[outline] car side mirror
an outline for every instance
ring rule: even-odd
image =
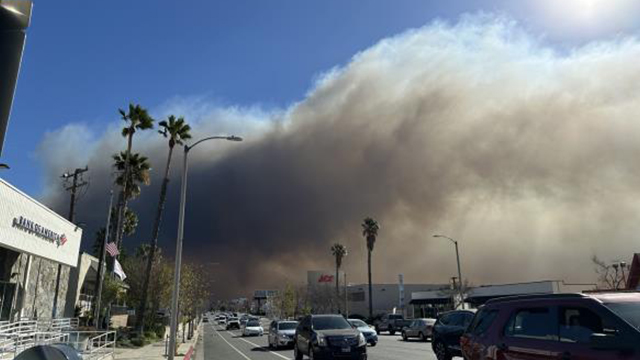
[[[590,347],[595,350],[624,350],[625,348],[624,344],[620,340],[618,336],[609,335],[601,333],[593,333],[590,338]]]

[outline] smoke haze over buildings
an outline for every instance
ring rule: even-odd
[[[475,14],[452,24],[435,22],[384,40],[354,56],[347,65],[333,69],[319,76],[305,98],[285,109],[220,106],[202,99],[177,98],[150,110],[159,121],[169,114],[186,117],[193,125],[193,139],[223,133],[244,136],[244,143],[210,142],[191,151],[184,256],[202,262],[220,262],[221,266],[210,266],[218,295],[231,296],[260,288],[280,287],[285,281],[304,282],[307,269],[333,269],[330,244],[343,241],[350,251],[343,264],[351,282],[366,282],[366,248],[360,227],[363,217],[374,216],[382,226],[372,259],[375,282],[396,282],[398,272],[405,274],[406,283],[443,283],[456,273],[454,248],[442,239],[431,238],[433,233],[444,233],[459,240],[463,275],[475,284],[550,279],[595,282],[590,258],[594,253],[605,259],[628,257],[637,247],[640,221],[640,41],[631,38],[590,44],[564,54],[556,51],[506,18]],[[110,155],[126,146],[118,128],[123,124],[116,122],[99,134],[80,122],[48,133],[36,155],[42,160],[46,183],[59,183],[58,176],[70,162],[75,166],[89,165],[92,184],[78,205],[78,220],[87,224],[82,247],[90,249],[94,233],[104,222],[112,174]],[[166,142],[154,131],[135,135],[134,150],[151,158],[154,180],[131,205],[141,219],[137,234],[124,241],[130,247],[149,240],[167,151]],[[165,253],[174,253],[182,153],[176,150],[160,243]],[[50,187],[44,199],[56,209],[66,209],[68,199],[61,187]]]

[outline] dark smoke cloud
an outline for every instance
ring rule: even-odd
[[[383,226],[374,253],[374,280],[394,283],[401,272],[409,283],[444,283],[456,271],[453,249],[447,242],[430,237],[439,231],[460,240],[463,272],[474,284],[551,279],[594,282],[589,256],[596,254],[603,258],[626,258],[635,250],[640,229],[639,173],[640,137],[640,43],[634,39],[594,43],[561,55],[504,18],[473,16],[452,25],[436,23],[382,41],[355,56],[349,64],[321,75],[304,100],[286,109],[220,107],[201,99],[174,99],[152,112],[159,118],[167,114],[185,115],[195,126],[195,138],[220,133],[244,135],[246,142],[208,144],[193,150],[191,159],[185,247],[185,256],[202,262],[221,262],[210,268],[219,295],[229,296],[304,280],[307,269],[332,269],[330,243],[342,241],[350,248],[345,264],[351,282],[365,282],[365,245],[359,225],[365,216],[375,216]],[[39,149],[48,184],[57,184],[57,175],[72,161],[79,166],[90,164],[92,185],[79,205],[79,221],[87,222],[84,249],[91,245],[94,231],[104,222],[111,180],[109,155],[125,146],[115,122],[101,135],[78,123],[48,134]],[[167,148],[159,135],[150,132],[135,139],[135,150],[150,156],[154,167],[153,183],[132,206],[142,217],[137,235],[125,241],[131,247],[148,240]],[[181,154],[176,152],[161,242],[164,252],[172,254],[176,230]],[[57,185],[48,188],[46,198],[57,209],[66,207],[66,196]]]

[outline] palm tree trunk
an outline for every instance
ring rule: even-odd
[[[128,179],[130,170],[130,158],[132,147],[132,142],[133,132],[130,132],[128,136],[127,150],[126,155],[125,161],[124,180],[121,191],[119,197],[117,220],[116,226],[116,230],[114,234],[114,239],[118,249],[121,247],[122,240],[123,234],[124,214],[127,204],[126,194],[127,192]],[[118,256],[114,257],[114,262],[117,257]]]
[[[336,276],[335,274],[336,282],[336,306],[339,314],[340,310],[340,303],[339,284],[339,267],[337,263],[336,265]]]
[[[142,334],[144,330],[144,321],[150,280],[153,264],[155,260],[155,256],[157,251],[159,232],[162,220],[162,215],[164,210],[166,199],[173,148],[173,146],[170,146],[163,180],[161,190],[156,216],[152,232],[150,253],[147,260],[147,264],[145,276],[143,284],[143,292],[138,314],[136,328]]]
[[[371,260],[371,250],[369,250],[368,253],[368,273],[369,293],[369,317],[373,319],[373,311],[372,290],[372,281]]]

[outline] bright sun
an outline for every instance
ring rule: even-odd
[[[577,34],[594,34],[615,32],[627,28],[633,23],[638,21],[638,13],[640,1],[632,0],[532,0],[536,4],[540,13],[541,20],[545,23],[547,27],[555,31],[572,33]]]

